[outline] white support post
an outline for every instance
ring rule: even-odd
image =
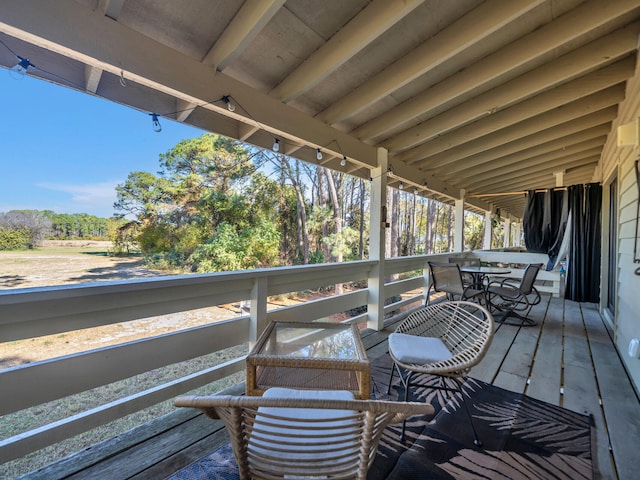
[[[504,220],[504,233],[503,244],[504,248],[507,248],[511,246],[511,240],[510,242],[511,232],[511,219],[512,218],[508,217]]]
[[[522,246],[521,240],[522,236],[521,230],[522,224],[521,222],[513,222],[512,227],[514,232],[513,236],[514,240],[514,242],[513,246]]]
[[[388,151],[383,148],[377,148],[377,167],[371,171],[372,179],[371,194],[369,259],[377,261],[376,266],[372,268],[368,280],[368,319],[367,326],[372,329],[379,330],[384,329],[384,306],[385,296],[384,292],[385,276],[385,240],[388,217],[386,196],[388,163]]]
[[[250,305],[250,328],[249,337],[250,347],[253,347],[261,333],[265,329],[267,322],[267,298],[268,282],[266,278],[262,277],[257,277],[255,281],[251,294]]]
[[[460,192],[460,199],[455,201],[454,222],[454,252],[464,252],[464,206],[465,190],[461,189]]]
[[[484,224],[483,248],[483,249],[487,250],[491,249],[492,235],[492,229],[493,225],[492,220],[492,211],[485,211]]]

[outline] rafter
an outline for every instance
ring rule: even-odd
[[[380,35],[419,6],[424,0],[374,0],[354,18],[292,72],[277,86],[271,92],[272,96],[286,103],[315,85],[339,67],[373,41]]]
[[[484,171],[480,173],[473,173],[461,172],[456,178],[456,183],[464,183],[470,191],[483,184],[482,183],[503,175],[507,175],[521,171],[527,165],[533,166],[551,164],[569,159],[574,159],[581,158],[585,155],[601,154],[602,150],[602,146],[606,140],[606,136],[601,136],[593,139],[546,153],[528,158],[519,162],[500,166],[486,165]]]
[[[53,4],[45,0],[34,0],[27,2],[8,0],[2,6],[12,3],[0,20],[0,30],[18,38],[81,62],[120,75],[121,65],[126,65],[127,77],[136,83],[171,96],[200,105],[222,115],[269,129],[273,133],[301,143],[328,144],[333,140],[338,140],[345,154],[364,165],[374,166],[376,161],[375,148],[364,143],[270,97],[222,73],[213,76],[209,67],[153,40],[146,36],[106,18],[72,0],[58,0]],[[251,105],[250,119],[246,118],[241,111],[229,112],[225,106],[208,102],[229,94],[242,105]],[[72,31],[56,27],[68,23],[78,26]]]
[[[284,4],[286,0],[246,0],[229,25],[202,60],[202,63],[213,66],[215,70],[223,71],[236,57],[240,55],[256,36]]]
[[[485,117],[491,112],[501,110],[573,79],[579,80],[580,76],[611,63],[612,59],[617,59],[636,51],[640,29],[640,22],[601,38],[527,73],[446,111],[428,120],[395,135],[383,144],[389,149],[396,151],[404,150],[444,134],[460,126]]]
[[[383,133],[391,126],[405,126],[413,122],[416,117],[427,113],[471,91],[481,92],[486,91],[488,82],[520,67],[553,50],[558,48],[636,8],[637,0],[623,0],[603,2],[599,0],[591,0],[574,9],[476,63],[404,102],[351,132],[360,139],[367,140]]]
[[[178,98],[176,100],[176,120],[182,123],[188,118],[197,106],[197,104],[193,102],[188,102]]]
[[[498,188],[502,188],[515,182],[528,179],[535,185],[535,179],[545,175],[552,175],[559,170],[567,170],[597,163],[600,157],[600,151],[591,154],[573,155],[565,160],[558,160],[544,164],[534,165],[527,168],[521,168],[516,171],[509,174],[501,175],[495,177],[482,183],[481,185],[473,187],[468,185],[470,189],[475,192],[482,193],[489,192]]]
[[[610,122],[617,116],[617,106],[612,106],[566,123],[508,143],[460,160],[460,162],[443,167],[436,164],[429,168],[424,168],[424,170],[431,173],[440,174],[445,178],[450,175],[454,175],[458,172],[483,163],[493,162],[498,158],[536,147],[544,143],[570,136],[581,131]]]
[[[493,33],[514,19],[528,12],[543,2],[538,0],[534,1],[493,0],[484,3],[391,65],[379,74],[364,83],[319,114],[318,118],[330,124],[343,120],[357,113],[385,96],[407,84],[430,70],[452,58],[458,53]]]
[[[98,6],[98,10],[102,12],[106,16],[114,20],[117,20],[123,7],[125,0],[99,0]]]
[[[97,67],[85,65],[85,87],[86,91],[95,94],[97,90],[100,80],[102,76],[103,70]]]
[[[560,107],[574,103],[585,97],[592,97],[595,93],[622,83],[633,74],[635,67],[635,58],[628,58],[580,78],[567,83],[508,108],[489,115],[483,119],[441,136],[405,152],[398,154],[398,158],[409,163],[416,159],[422,159],[445,152],[451,149],[497,131],[529,120],[538,121],[543,125],[552,117],[559,123],[563,122],[562,113]],[[504,88],[509,89],[508,83]]]
[[[473,141],[468,142],[439,154],[429,157],[417,163],[424,164],[437,165],[440,170],[461,159],[524,139],[550,129],[562,132],[562,125],[575,119],[587,116],[593,112],[600,111],[615,105],[624,98],[625,86],[621,84],[580,99],[558,108],[554,111],[546,112],[535,117],[518,123],[514,125],[500,130]]]
[[[603,123],[592,127],[587,127],[583,130],[578,130],[570,134],[551,139],[547,139],[543,142],[508,154],[492,156],[484,154],[480,156],[476,156],[469,158],[464,161],[461,169],[451,168],[440,176],[445,179],[456,177],[462,174],[469,176],[470,175],[480,174],[487,169],[487,164],[490,163],[490,169],[501,168],[510,165],[516,165],[523,161],[565,148],[569,148],[582,142],[588,142],[601,137],[603,144],[606,140],[606,136],[609,132],[610,127],[609,123]]]
[[[555,181],[555,177],[552,172],[548,172],[532,178],[525,178],[518,182],[515,182],[504,185],[504,191],[515,191],[527,189],[543,189],[556,187]],[[590,164],[581,166],[572,171],[565,174],[565,185],[590,182],[596,162]]]

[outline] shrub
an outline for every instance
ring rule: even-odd
[[[0,250],[19,250],[29,248],[33,248],[31,233],[28,229],[13,229],[2,227],[0,227]]]

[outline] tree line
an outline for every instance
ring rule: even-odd
[[[8,250],[31,249],[40,246],[45,239],[71,240],[76,239],[107,240],[114,234],[122,221],[115,218],[107,219],[83,213],[75,214],[59,214],[49,210],[14,210],[7,212],[0,212],[0,250]]]
[[[120,216],[132,219],[119,228],[114,242],[121,250],[137,243],[151,266],[194,272],[226,271],[285,265],[333,262],[368,258],[370,181],[297,160],[279,153],[257,149],[222,136],[205,134],[197,138],[184,140],[160,157],[158,173],[139,171],[131,172],[126,181],[116,187],[117,199],[114,208]],[[391,224],[387,237],[387,257],[452,251],[453,245],[453,210],[451,206],[404,191],[389,188],[388,203]],[[465,216],[465,239],[468,248],[482,248],[483,219],[469,212]]]
[[[294,159],[280,153],[258,149],[219,135],[205,134],[197,138],[183,140],[166,153],[159,155],[159,172],[133,171],[116,189],[115,216],[109,219],[84,214],[59,214],[49,210],[23,210],[0,213],[0,249],[35,248],[45,239],[110,239],[115,253],[127,253],[134,249],[142,252],[148,264],[154,268],[193,272],[227,271],[287,265],[335,262],[368,258],[371,181]],[[386,256],[390,257],[453,251],[454,212],[450,205],[418,196],[407,190],[388,189],[387,204],[389,227],[386,237]],[[465,244],[467,249],[482,248],[484,220],[468,211],[465,215]]]

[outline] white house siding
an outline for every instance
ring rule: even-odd
[[[605,185],[613,178],[618,178],[618,260],[617,303],[615,324],[615,343],[636,387],[636,391],[640,391],[640,360],[631,358],[628,354],[629,341],[633,338],[640,338],[640,277],[633,273],[640,265],[634,263],[634,240],[636,228],[636,212],[638,197],[637,183],[633,164],[640,155],[640,146],[617,147],[617,126],[633,121],[640,116],[640,69],[637,60],[635,75],[628,81],[625,99],[620,106],[617,120],[614,124],[604,149],[600,164],[602,177],[600,179]],[[603,235],[606,235],[609,212],[603,208]],[[603,278],[606,274],[607,252],[603,248]],[[601,300],[604,304],[606,298],[606,289],[602,288]],[[603,242],[603,246],[607,244],[606,237]],[[605,189],[605,197],[609,191]]]

